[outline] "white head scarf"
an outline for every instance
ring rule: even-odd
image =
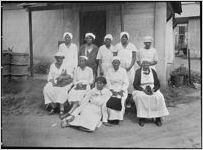
[[[104,38],[104,41],[106,39],[110,39],[112,42],[113,38],[111,34],[107,34]]]
[[[129,41],[129,33],[127,32],[121,32],[120,35],[120,39],[124,36],[122,35],[126,35]]]
[[[91,36],[95,41],[96,36],[92,33],[86,33],[85,36],[85,38],[89,36]]]
[[[54,57],[65,57],[65,55],[61,52],[59,51],[55,53]]]
[[[154,39],[150,36],[145,36],[144,38],[144,42],[152,42],[153,40]]]
[[[112,59],[112,63],[114,60],[119,60],[120,62],[120,57],[116,56],[115,55]]]
[[[89,59],[85,56],[78,56],[81,58],[85,58],[83,59],[87,60]]]
[[[67,34],[68,36],[69,34],[71,41],[73,37],[72,33],[68,32],[65,32],[63,35],[63,39],[65,39],[65,37]]]

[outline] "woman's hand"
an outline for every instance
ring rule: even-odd
[[[122,90],[119,92],[118,93],[122,98],[123,96],[124,91]]]
[[[145,89],[143,89],[143,92],[148,95],[152,95]]]
[[[112,92],[113,96],[117,96],[118,92],[115,92],[112,88],[110,91]]]
[[[127,68],[126,69],[127,72],[131,70],[131,67],[129,67]]]

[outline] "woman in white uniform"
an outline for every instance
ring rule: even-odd
[[[140,49],[137,57],[138,58],[137,60],[138,66],[139,64],[140,68],[143,61],[148,61],[149,63],[150,68],[155,69],[155,65],[157,64],[158,60],[158,56],[157,51],[156,49],[152,47],[152,41],[153,41],[152,37],[149,36],[145,36],[147,37],[144,37],[144,46],[145,44],[144,48]]]
[[[86,62],[88,58],[85,56],[80,56],[79,59],[79,65],[76,70],[75,68],[73,80],[74,87],[71,90],[69,94],[69,96],[68,100],[71,105],[73,105],[71,109],[68,113],[71,114],[81,103],[81,102],[84,98],[86,94],[90,89],[90,87],[93,83],[94,78],[93,77],[93,72],[91,68],[87,66],[86,67]]]
[[[108,119],[110,123],[113,123],[118,124],[120,120],[123,120],[123,118],[125,110],[125,101],[127,97],[128,93],[127,94],[127,89],[129,85],[128,77],[125,69],[121,67],[120,66],[120,59],[118,56],[114,56],[113,59],[112,63],[113,67],[108,70],[106,78],[107,80],[107,86],[110,90],[112,93],[113,97],[115,97],[119,99],[121,99],[121,107],[122,107],[120,111],[118,110],[113,109],[109,108],[107,109],[108,111]]]
[[[123,67],[127,72],[129,83],[128,92],[129,96],[128,99],[131,99],[133,90],[133,83],[135,72],[135,70],[134,66],[136,59],[136,55],[137,49],[133,43],[129,42],[129,34],[126,32],[121,32],[120,35],[120,43],[118,43],[115,47],[117,51],[117,55],[120,57],[121,61],[121,67]]]
[[[59,51],[62,52],[65,56],[65,58],[63,62],[66,67],[73,67],[71,68],[76,69],[78,65],[78,49],[76,45],[77,44],[75,44],[71,42],[73,37],[72,33],[66,32],[65,32],[63,36],[63,40],[66,42],[59,45]]]
[[[55,103],[60,103],[60,115],[63,115],[64,111],[64,103],[67,101],[68,97],[68,92],[71,88],[72,86],[73,76],[73,72],[72,68],[65,68],[67,67],[62,64],[63,63],[64,55],[62,52],[57,52],[55,55],[56,63],[55,61],[52,65],[51,63],[50,70],[48,76],[48,82],[45,86],[43,90],[44,97],[45,101],[45,105],[50,104],[51,104],[52,108],[49,114],[53,114],[55,110]]]
[[[142,67],[136,71],[135,79],[133,84],[135,89],[133,93],[133,98],[135,102],[137,110],[137,116],[139,119],[139,125],[143,127],[145,122],[146,117],[147,118],[156,118],[155,122],[157,126],[161,126],[162,122],[161,117],[166,116],[169,114],[169,113],[166,107],[165,101],[163,96],[159,89],[160,89],[160,83],[156,73],[155,70],[150,68],[149,66],[149,62],[147,61],[143,61],[142,63]]]
[[[106,83],[106,79],[103,77],[98,77],[96,80],[96,87],[89,91],[80,107],[79,107],[73,112],[72,116],[70,116],[61,121],[61,125],[62,127],[73,126],[86,131],[95,131],[96,128],[100,126],[102,122],[101,121],[103,117],[104,119],[103,114],[107,115],[106,114],[106,101],[110,98],[111,94],[111,92],[106,88],[105,87]],[[106,124],[107,124],[107,122],[103,122]]]
[[[108,70],[108,69],[112,67],[112,59],[116,52],[116,50],[112,44],[111,43],[113,39],[112,35],[111,34],[107,34],[104,38],[104,45],[102,45],[99,49],[97,56],[97,58],[99,61],[99,74],[100,76],[104,76],[105,77]]]

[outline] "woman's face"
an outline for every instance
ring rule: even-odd
[[[148,49],[151,47],[151,42],[144,42],[145,48]]]
[[[87,44],[92,44],[93,40],[92,37],[88,36],[87,38],[86,36],[86,40]]]
[[[71,39],[69,35],[67,34],[65,37],[65,43],[67,44],[71,43]]]
[[[124,46],[128,41],[128,39],[126,35],[123,35],[121,39],[121,42]]]
[[[80,56],[79,63],[80,67],[83,68],[86,66],[86,59],[85,58],[81,58]]]
[[[120,61],[118,60],[113,60],[112,64],[114,69],[117,70],[118,70],[120,65]]]
[[[142,64],[143,70],[148,70],[149,68],[149,63],[147,62],[143,62]]]
[[[63,62],[64,57],[58,56],[55,57],[57,63],[60,64],[64,63]]]
[[[99,81],[96,83],[96,86],[98,90],[102,90],[104,88],[105,84],[103,82]]]
[[[104,42],[107,47],[109,47],[111,44],[111,39],[107,39],[109,38],[105,39],[105,41]]]

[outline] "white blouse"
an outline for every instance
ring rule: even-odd
[[[116,44],[116,45],[115,47],[118,53],[119,58],[120,56],[121,62],[121,67],[125,68],[125,69],[129,67],[131,63],[132,59],[132,52],[137,52],[137,49],[134,44],[133,44],[129,42],[126,47],[122,47],[124,46],[120,43]]]
[[[121,67],[118,67],[120,68],[116,71],[115,72],[114,68],[110,68],[107,73],[106,80],[107,78],[107,85],[109,89],[113,89],[113,90],[118,92],[122,90],[125,91],[127,91],[127,89],[129,85],[128,77],[127,74],[126,70]]]
[[[93,83],[94,78],[93,77],[93,72],[91,68],[87,66],[86,66],[84,70],[83,70],[79,67],[78,66],[76,70],[75,68],[74,74],[74,78],[73,80],[75,86],[78,82],[79,83],[89,84],[89,85]]]
[[[73,72],[72,68],[68,68],[62,64],[60,67],[61,68],[57,68],[55,65],[55,63],[52,63],[50,67],[49,73],[48,76],[48,80],[47,78],[48,81],[52,79],[54,79],[55,83],[56,82],[56,78],[60,76],[60,75],[66,71],[66,73],[70,75],[72,78],[73,76]]]
[[[63,64],[70,67],[70,66],[74,68],[76,68],[78,65],[78,50],[76,44],[72,43],[71,42],[70,46],[67,47],[65,44],[66,43],[63,43],[59,45],[59,51],[61,51],[65,56],[65,60],[64,58]]]

